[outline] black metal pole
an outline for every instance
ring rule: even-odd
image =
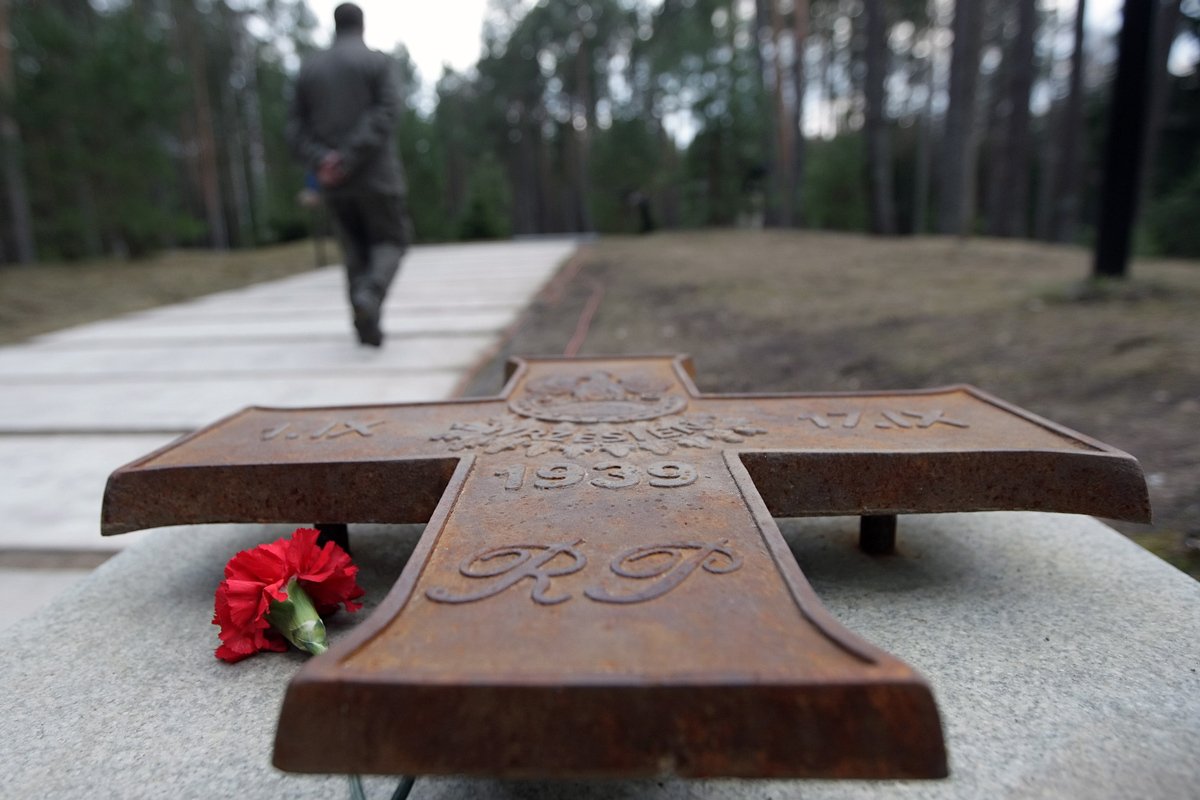
[[[1149,80],[1155,13],[1158,3],[1151,0],[1125,0],[1122,26],[1119,37],[1119,55],[1110,108],[1095,256],[1093,264],[1093,277],[1126,277],[1139,192],[1143,150],[1146,134],[1146,118],[1151,93]]]
[[[888,555],[895,553],[896,543],[897,515],[863,515],[860,520],[860,550],[870,555]]]

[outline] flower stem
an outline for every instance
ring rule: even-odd
[[[270,600],[270,609],[266,615],[267,621],[296,647],[314,655],[318,655],[328,650],[325,627],[311,599],[298,582],[296,578],[292,578],[286,587],[287,599],[283,601]]]

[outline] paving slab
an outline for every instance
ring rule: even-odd
[[[62,432],[67,433],[110,431],[117,433],[192,430],[250,405],[297,407],[415,402],[447,397],[458,384],[462,373],[452,370],[409,372],[400,377],[385,375],[345,376],[310,373],[282,376],[263,374],[234,377],[206,377],[190,382],[171,376],[148,378],[138,376],[91,385],[62,383],[49,380],[0,386],[0,433]]]
[[[1200,585],[1094,519],[1012,512],[903,517],[898,555],[878,558],[857,550],[857,519],[785,520],[781,526],[794,555],[829,611],[844,625],[907,661],[929,679],[941,711],[950,759],[950,778],[931,781],[768,781],[506,782],[447,777],[417,779],[414,800],[474,798],[758,798],[950,800],[1052,798],[1194,798],[1200,730]],[[300,653],[265,654],[233,666],[213,659],[212,594],[232,553],[287,532],[253,526],[200,527],[157,532],[111,560],[42,612],[9,626],[0,658],[0,758],[5,795],[15,797],[156,797],[347,798],[344,778],[282,774],[269,765],[274,728],[285,684],[305,658]],[[420,526],[355,526],[351,537],[370,612],[394,581],[416,540]],[[342,615],[331,620],[332,636],[342,636],[356,620]],[[369,796],[386,796],[390,782],[372,778]]]
[[[428,371],[434,363],[441,370],[463,370],[479,362],[496,340],[493,333],[457,336],[419,335],[391,339],[383,349],[347,348],[344,333],[324,340],[306,340],[303,348],[290,341],[268,343],[215,341],[205,343],[155,342],[132,345],[115,344],[72,347],[62,344],[38,343],[19,348],[0,349],[0,384],[36,382],[38,378],[54,378],[61,382],[93,381],[97,378],[120,379],[130,375],[156,375],[212,377],[217,374],[263,374],[300,371],[332,374],[351,373],[383,374],[400,371]]]
[[[0,569],[5,553],[19,551],[75,552],[116,550],[138,538],[102,539],[98,530],[100,500],[107,475],[115,468],[188,431],[249,405],[308,406],[406,402],[446,398],[466,372],[488,354],[503,331],[573,252],[577,242],[566,238],[540,241],[413,247],[389,296],[384,326],[389,338],[382,349],[362,348],[355,341],[340,267],[335,266],[48,334],[22,344],[0,348],[0,458],[7,465],[0,503],[7,524],[0,530]],[[0,602],[10,608],[19,590],[0,582]]]
[[[508,286],[513,294],[539,282],[538,272],[497,270],[484,273],[448,269],[419,273],[405,267],[389,295],[389,299],[402,299],[408,294],[421,292],[436,288],[450,299],[457,300],[461,292],[469,292],[471,287],[480,285],[500,289]],[[335,295],[342,300],[346,293],[344,273],[336,266],[282,279],[279,286],[265,289],[263,284],[256,284],[229,291],[228,295],[234,298],[330,296]]]
[[[0,525],[0,553],[9,550],[89,550],[114,552],[144,538],[148,534],[136,533],[128,537],[99,537],[100,506],[107,478],[114,468],[155,450],[178,437],[173,434],[72,436],[66,435],[28,436],[0,436],[0,463],[7,464],[5,489],[0,495],[0,519],[20,523]]]
[[[403,295],[390,294],[385,303],[388,316],[416,308],[471,310],[476,308],[524,306],[530,295],[528,288],[495,284],[481,285],[469,283],[440,292],[435,284],[421,284],[409,283]],[[181,304],[180,308],[223,312],[231,309],[266,313],[275,312],[296,312],[315,308],[328,311],[329,297],[334,290],[325,291],[297,292],[273,295],[264,300],[262,295],[237,295],[221,298],[220,302],[193,301]],[[336,295],[341,298],[345,293],[339,288]],[[342,311],[348,315],[348,306]]]
[[[176,321],[218,319],[240,320],[247,319],[268,319],[300,315],[325,313],[328,303],[318,298],[298,297],[288,299],[294,302],[288,306],[281,305],[277,299],[270,307],[263,308],[261,302],[226,303],[217,307],[205,306],[184,306],[167,310],[155,309],[137,313],[135,318],[149,320],[167,318]],[[397,316],[421,318],[444,314],[483,313],[493,313],[519,311],[525,304],[518,301],[500,302],[481,298],[457,303],[445,301],[416,301],[407,296],[401,301],[387,303],[385,313],[388,317]]]
[[[292,341],[319,338],[347,338],[353,334],[349,327],[347,313],[317,317],[281,316],[207,319],[195,318],[176,320],[166,317],[122,319],[85,325],[39,337],[42,342],[85,342],[91,345],[121,341],[134,345],[182,340],[198,340],[203,343],[237,340],[253,342],[271,339]],[[499,332],[512,321],[512,311],[494,311],[449,312],[435,315],[398,315],[384,318],[382,326],[386,335]]]

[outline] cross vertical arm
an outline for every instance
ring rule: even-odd
[[[675,774],[680,776],[939,777],[947,771],[939,718],[929,686],[905,664],[847,631],[822,609],[739,461],[716,452],[695,456],[695,476],[631,483],[632,464],[569,483],[589,460],[561,461],[562,470],[542,470],[544,485],[510,485],[503,464],[514,456],[504,452],[464,458],[396,586],[369,619],[300,671],[288,689],[277,734],[274,763],[285,770],[571,778]],[[650,509],[686,524],[654,523]],[[574,514],[554,513],[569,501]]]

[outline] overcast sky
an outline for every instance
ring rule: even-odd
[[[366,43],[374,49],[391,52],[399,42],[407,47],[419,71],[422,81],[428,85],[436,82],[441,75],[443,62],[461,71],[475,64],[481,52],[482,30],[487,0],[354,0],[364,11]],[[333,9],[343,0],[308,0],[308,5],[317,17],[322,34],[317,37],[318,42],[324,44],[331,38]]]
[[[397,43],[403,43],[408,49],[427,88],[437,81],[445,63],[462,72],[472,66],[480,55],[483,23],[488,0],[355,0],[364,10],[367,44],[375,49],[391,52]],[[1089,0],[1087,7],[1088,25],[1092,31],[1112,31],[1119,22],[1119,13],[1123,0]],[[322,32],[317,41],[323,44],[332,36],[332,12],[340,0],[307,0],[317,17]],[[1060,7],[1065,15],[1072,13],[1077,0],[1043,0],[1044,5]]]

